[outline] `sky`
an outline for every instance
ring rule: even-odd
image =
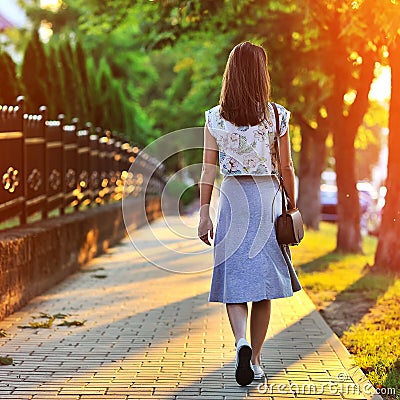
[[[28,22],[25,14],[21,8],[17,4],[17,0],[0,0],[0,13],[16,26],[19,27],[25,26]]]

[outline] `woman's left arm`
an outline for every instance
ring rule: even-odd
[[[199,183],[200,195],[200,220],[198,228],[198,235],[202,241],[211,246],[208,236],[209,233],[212,240],[213,238],[213,225],[210,217],[209,210],[212,192],[217,170],[218,146],[216,140],[211,134],[206,124],[205,123],[204,132],[204,143],[203,158],[202,171]]]
[[[281,136],[279,140],[280,153],[281,167],[281,172],[283,180],[283,184],[291,204],[293,208],[296,208],[295,178],[295,173],[293,163],[291,156],[291,149],[290,138],[288,130]]]

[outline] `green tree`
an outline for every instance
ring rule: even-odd
[[[2,79],[0,81],[0,104],[9,104],[7,105],[15,104],[16,99],[20,93],[19,83],[16,72],[16,66],[10,55],[5,52],[0,52],[0,70],[2,75]]]
[[[68,118],[78,116],[82,121],[85,114],[90,121],[100,121],[100,117],[108,123],[109,107],[113,108],[118,100],[109,93],[99,93],[95,85],[99,83],[99,73],[104,81],[104,71],[99,72],[100,61],[103,57],[111,70],[109,80],[113,86],[123,88],[117,91],[116,96],[121,97],[123,115],[113,119],[119,123],[123,120],[130,137],[135,136],[143,145],[156,136],[159,132],[152,127],[154,118],[149,117],[146,108],[154,95],[157,76],[148,56],[143,50],[143,41],[138,28],[141,18],[140,7],[112,2],[106,6],[95,1],[68,0],[55,12],[41,9],[37,4],[25,2],[27,12],[36,27],[44,19],[52,24],[53,36],[49,44],[61,43],[60,56],[64,98],[67,99],[64,111]],[[106,109],[99,110],[98,99],[104,107],[104,94],[114,105],[108,104]],[[76,79],[77,87],[70,77],[72,76],[71,66],[80,73]],[[73,55],[69,49],[65,51],[66,42],[72,45]],[[119,81],[120,85],[114,85],[113,81]],[[90,70],[86,77],[84,69]],[[116,15],[124,15],[121,19]],[[104,10],[108,11],[101,15]],[[73,38],[72,43],[69,38]]]
[[[306,224],[310,227],[318,228],[320,175],[326,160],[325,142],[329,133],[333,134],[339,197],[339,226],[337,244],[337,250],[357,252],[361,251],[358,198],[356,183],[354,140],[368,106],[368,93],[375,62],[379,57],[377,49],[366,40],[365,28],[359,14],[343,0],[307,2],[294,1],[242,0],[227,2],[175,0],[166,2],[151,2],[140,0],[132,4],[129,0],[112,0],[106,5],[99,1],[84,2],[80,0],[72,0],[67,3],[79,13],[81,23],[77,29],[85,35],[85,45],[94,51],[95,61],[105,58],[112,72],[109,76],[116,77],[127,83],[123,87],[126,107],[134,106],[134,123],[144,120],[139,116],[149,112],[153,117],[147,125],[147,130],[153,121],[160,132],[172,127],[194,125],[194,121],[202,121],[202,110],[208,107],[211,98],[217,100],[221,75],[228,51],[237,42],[248,39],[258,41],[268,49],[273,87],[273,99],[287,105],[293,112],[292,123],[301,128],[301,147],[299,172],[300,178],[299,205],[303,211]],[[173,74],[158,70],[158,80],[149,64],[149,60],[175,69]],[[95,70],[97,81],[104,83],[108,79],[104,71]],[[137,138],[149,138],[145,128]],[[149,56],[138,50],[143,47],[150,51]],[[100,91],[99,98],[110,96]],[[143,65],[151,72],[139,70]],[[215,45],[207,49],[209,42]]]
[[[396,0],[360,0],[352,3],[356,24],[348,24],[348,31],[357,30],[362,35],[367,46],[375,50],[376,54],[389,54],[388,61],[391,68],[392,76],[392,85],[389,114],[389,130],[388,147],[389,151],[388,164],[388,172],[386,181],[387,193],[385,199],[377,249],[375,256],[375,268],[383,270],[399,271],[400,261],[400,254],[397,250],[397,240],[400,234],[400,202],[398,194],[400,190],[400,160],[398,156],[400,149],[400,124],[398,111],[400,104],[400,42],[398,24],[400,17],[400,3]]]
[[[79,117],[88,119],[91,114],[92,101],[89,95],[89,81],[86,62],[87,60],[87,56],[80,40],[78,40],[76,44],[75,51],[75,60],[76,68],[78,83],[78,87],[80,103],[80,107],[81,113]]]
[[[22,83],[25,89],[26,101],[26,111],[33,113],[37,112],[39,107],[47,103],[47,81],[48,77],[47,62],[47,58],[42,44],[37,31],[34,31],[25,51],[24,57],[22,65],[21,78]]]
[[[63,76],[63,92],[65,97],[66,113],[68,119],[82,116],[82,111],[80,107],[78,83],[78,74],[76,68],[74,53],[71,44],[69,40],[62,41],[59,46],[60,63]]]
[[[66,112],[65,103],[65,99],[63,95],[63,76],[61,67],[59,59],[59,54],[56,45],[50,45],[48,49],[48,62],[49,80],[48,78],[49,85],[47,89],[47,100],[48,114],[49,118],[55,119],[60,114]]]
[[[400,271],[400,255],[398,249],[398,238],[400,235],[400,200],[399,196],[400,190],[400,120],[398,111],[400,108],[400,38],[398,36],[389,46],[389,60],[392,72],[392,95],[390,103],[388,149],[389,147],[388,170],[386,182],[387,193],[385,199],[385,205],[383,211],[381,227],[379,233],[378,245],[375,257],[375,266],[380,269],[385,270]]]
[[[341,19],[339,14],[328,27],[333,37],[330,57],[334,71],[334,90],[327,108],[329,124],[333,133],[336,177],[338,190],[338,221],[337,250],[348,252],[361,252],[360,212],[355,164],[355,151],[354,142],[359,127],[368,108],[368,95],[374,74],[375,55],[369,51],[363,42],[356,41],[355,37],[341,37],[341,26],[337,21]],[[358,53],[362,60],[358,68],[354,68],[349,58],[354,51]],[[355,93],[355,98],[351,105],[346,105],[346,95],[350,92]],[[357,74],[355,79],[353,73]]]
[[[108,107],[108,103],[112,97],[112,75],[110,67],[105,58],[101,58],[98,67],[96,77],[96,92],[98,97],[96,98],[95,103],[97,109],[95,112],[95,123],[100,126],[110,129],[112,124],[109,106]]]
[[[400,234],[400,199],[398,194],[400,193],[400,160],[399,156],[400,150],[400,119],[398,111],[400,107],[400,33],[398,29],[398,22],[400,19],[400,5],[399,1],[380,0],[376,2],[366,1],[362,5],[366,18],[366,22],[369,23],[368,17],[373,19],[374,24],[378,29],[374,31],[376,34],[375,41],[379,38],[384,38],[384,43],[388,50],[389,56],[388,60],[391,68],[391,95],[389,115],[389,128],[388,147],[389,151],[388,160],[388,169],[386,183],[387,193],[385,199],[377,249],[375,257],[375,267],[382,270],[400,271],[400,253],[397,248],[398,244],[398,238]]]

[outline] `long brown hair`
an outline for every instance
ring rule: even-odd
[[[270,89],[270,79],[267,66],[268,62],[267,55],[263,48],[248,41],[245,41],[235,46],[232,50],[229,56],[224,73],[220,98],[220,113],[222,117],[237,126],[252,125],[257,125],[266,119],[269,119],[269,113],[267,107],[269,101]]]

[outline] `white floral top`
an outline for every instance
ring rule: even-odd
[[[270,113],[270,123],[266,120],[259,125],[251,126],[236,126],[222,117],[219,112],[220,106],[218,105],[205,112],[206,122],[211,135],[215,138],[219,149],[219,158],[220,170],[223,175],[270,175],[276,173],[277,169],[274,147],[274,138],[276,129],[275,125],[275,117],[272,105],[269,102],[268,106]],[[280,127],[280,136],[282,136],[287,132],[290,112],[280,105],[276,104],[278,110]]]

